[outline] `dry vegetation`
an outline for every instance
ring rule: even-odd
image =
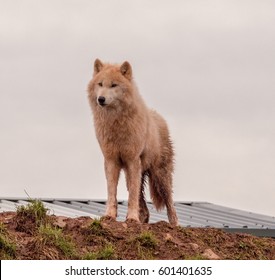
[[[260,238],[245,234],[230,234],[218,229],[208,228],[207,229],[174,227],[165,222],[160,222],[152,224],[140,224],[133,222],[119,222],[109,219],[93,219],[88,217],[70,218],[47,215],[47,210],[39,200],[30,200],[29,205],[19,207],[16,212],[10,212],[0,213],[0,259],[88,259],[92,260],[103,259],[220,259],[275,259],[275,240],[270,238]]]

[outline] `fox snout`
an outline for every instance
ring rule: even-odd
[[[105,101],[106,101],[105,97],[103,96],[99,96],[97,100],[99,105],[102,106],[106,105]]]

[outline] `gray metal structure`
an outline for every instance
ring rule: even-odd
[[[205,202],[175,202],[175,206],[178,216],[180,225],[184,227],[211,227],[223,229],[229,232],[239,232],[253,234],[258,236],[275,237],[275,217],[253,213]],[[44,202],[45,207],[49,209],[49,214],[71,217],[89,216],[94,218],[103,216],[104,214],[106,201],[100,200],[66,199],[40,199]],[[15,211],[17,206],[28,204],[28,198],[0,198],[0,212]],[[162,220],[167,221],[166,211],[157,212],[151,203],[149,201],[148,206],[150,213],[150,224]],[[118,221],[124,221],[127,213],[127,201],[120,201],[118,204]]]

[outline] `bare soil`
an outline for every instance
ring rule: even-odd
[[[248,234],[237,234],[227,233],[222,230],[211,228],[190,228],[174,227],[163,221],[151,224],[139,224],[135,222],[119,222],[109,219],[94,220],[88,217],[71,218],[56,216],[48,216],[47,225],[39,225],[32,219],[23,219],[15,212],[0,213],[0,259],[121,259],[125,260],[144,259],[241,259],[249,260],[264,259],[275,259],[275,240],[271,238],[256,237]]]

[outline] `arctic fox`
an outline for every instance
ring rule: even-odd
[[[129,193],[127,220],[136,220],[144,223],[149,221],[149,212],[146,203],[144,192],[144,188],[148,181],[152,201],[157,210],[163,209],[166,205],[169,222],[173,225],[177,225],[178,221],[172,198],[172,185],[173,161],[174,153],[167,125],[164,119],[156,112],[147,108],[133,80],[132,70],[131,65],[127,61],[120,65],[103,63],[97,58],[94,63],[94,72],[93,77],[88,86],[88,96],[94,118],[94,124],[97,138],[104,157],[105,172],[107,181],[108,195],[105,215],[115,219],[117,215],[117,186],[121,168],[125,172],[127,188]]]

